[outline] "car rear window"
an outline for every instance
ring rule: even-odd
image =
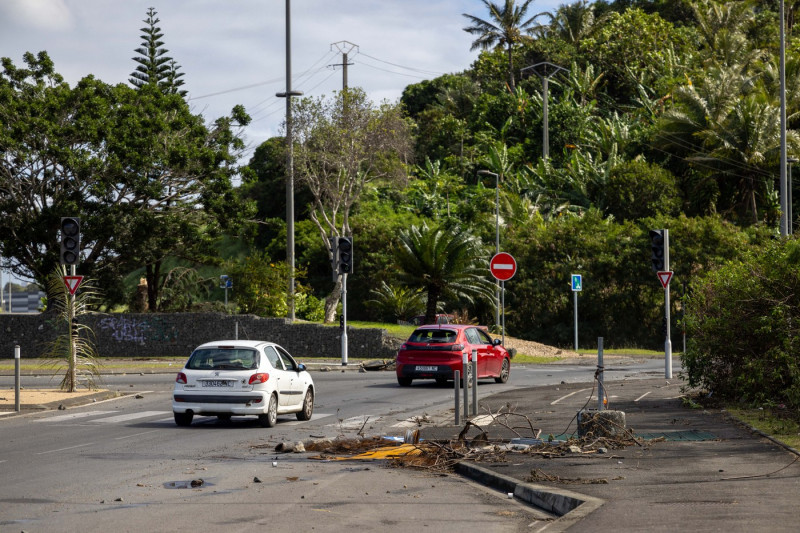
[[[457,332],[453,330],[441,329],[417,329],[411,336],[407,342],[426,343],[455,343],[457,336]]]
[[[252,349],[239,348],[219,349],[221,348],[196,349],[187,363],[186,368],[200,370],[204,369],[211,370],[239,370],[254,369],[258,367],[258,355],[256,351]]]

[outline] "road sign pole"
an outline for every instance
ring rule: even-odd
[[[582,275],[578,274],[571,274],[571,284],[573,293],[574,305],[574,348],[577,353],[578,347],[578,292],[582,291]]]
[[[505,336],[505,315],[504,311],[505,303],[505,281],[501,281],[501,300],[502,320],[501,342],[504,347],[506,342],[504,342]]]

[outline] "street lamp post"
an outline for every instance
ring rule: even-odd
[[[495,252],[497,255],[500,251],[499,222],[499,174],[486,170],[479,170],[478,175],[485,175],[494,176],[496,183],[496,248]],[[500,281],[496,279],[495,310],[495,322],[498,326],[500,323]]]
[[[792,204],[793,200],[793,194],[792,190],[793,186],[792,173],[792,168],[793,164],[798,162],[800,159],[793,157],[787,158],[788,168],[787,198],[787,231],[789,235],[793,234],[793,208]]]
[[[779,12],[780,24],[780,53],[779,57],[780,99],[780,188],[780,204],[781,208],[780,229],[781,236],[784,237],[789,234],[788,228],[789,224],[787,194],[787,176],[786,172],[787,162],[786,116],[785,73],[785,19],[784,0],[780,0]]]
[[[547,62],[542,62],[526,67],[521,70],[523,73],[528,70],[533,72],[542,79],[543,87],[543,159],[549,159],[549,131],[548,108],[548,96],[549,78],[555,75],[561,70],[567,71],[563,67]]]
[[[291,108],[291,96],[302,96],[303,92],[291,90],[291,37],[290,0],[285,1],[286,16],[286,91],[275,95],[286,98],[286,132],[287,154],[286,199],[287,244],[288,284],[287,296],[288,302],[288,319],[293,322],[295,318],[295,279],[294,206],[294,184],[293,151],[292,117]]]

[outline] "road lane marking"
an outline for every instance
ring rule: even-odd
[[[649,391],[643,394],[639,397],[634,400],[634,402],[638,402],[639,401],[648,395],[652,393],[652,391]]]
[[[297,420],[285,422],[279,420],[279,424],[282,426],[293,425],[297,425],[323,418],[335,415],[332,413],[320,413],[318,414],[313,414],[309,421],[303,421]]]
[[[48,418],[36,419],[32,421],[36,422],[59,422],[71,420],[93,416],[99,416],[117,412],[118,411],[87,411],[85,412],[81,412],[61,415],[53,416]]]
[[[584,389],[578,390],[561,397],[557,399],[550,403],[550,405],[554,405],[576,394],[587,391],[587,390],[591,390],[590,388],[586,388]]]
[[[156,416],[162,416],[170,412],[168,411],[145,411],[139,412],[131,413],[91,420],[92,423],[105,424],[117,423],[149,417]]]
[[[160,430],[151,430],[149,431],[141,432],[121,437],[117,437],[113,440],[122,440],[130,438],[136,437],[150,433],[156,432]]]
[[[93,445],[96,443],[92,442],[88,443],[69,447],[41,452],[36,453],[36,455],[40,455],[60,452]]]

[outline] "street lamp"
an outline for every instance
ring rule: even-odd
[[[521,69],[522,74],[529,69],[542,79],[543,87],[543,159],[549,158],[549,132],[548,109],[548,96],[549,78],[555,75],[561,70],[567,71],[563,67],[547,62],[541,62]]]
[[[787,231],[789,235],[793,234],[793,218],[792,195],[793,182],[792,181],[792,168],[793,164],[798,162],[800,159],[793,157],[789,157],[787,160],[788,165],[787,204]]]
[[[295,318],[295,259],[294,198],[293,141],[291,103],[291,96],[302,96],[303,92],[291,90],[291,34],[290,11],[290,0],[286,0],[285,6],[286,12],[286,92],[276,93],[276,97],[286,97],[286,131],[287,153],[286,200],[287,246],[287,261],[289,270],[288,277],[288,319],[293,322]]]
[[[496,248],[495,252],[497,255],[500,251],[499,224],[499,174],[486,170],[479,170],[478,175],[485,175],[494,176],[496,181]],[[499,325],[500,323],[500,281],[496,279],[495,323]]]

